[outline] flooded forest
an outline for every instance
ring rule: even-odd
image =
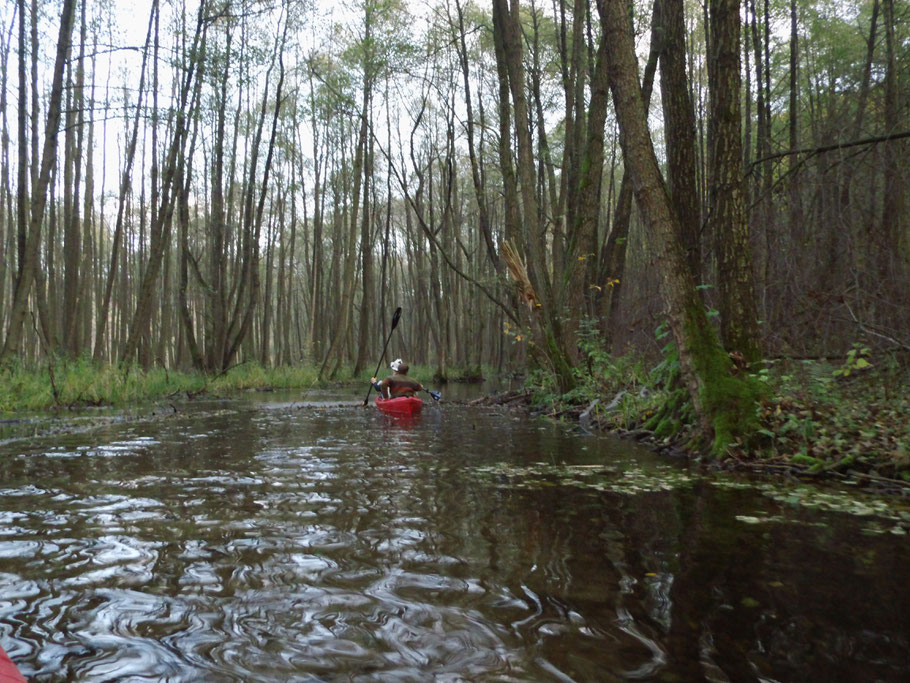
[[[348,0],[8,0],[0,3],[0,680],[167,680],[908,681],[910,519],[910,6],[905,0]]]

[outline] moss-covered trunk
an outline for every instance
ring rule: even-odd
[[[692,401],[703,435],[714,438],[713,450],[717,455],[735,438],[749,433],[754,427],[758,394],[755,383],[746,375],[735,374],[732,362],[721,346],[717,335],[708,318],[683,250],[679,220],[671,206],[667,189],[660,172],[647,124],[647,119],[639,83],[628,0],[600,0],[599,7],[604,31],[607,37],[610,85],[619,124],[624,161],[645,226],[658,252],[657,260],[669,322],[679,355],[681,375]]]

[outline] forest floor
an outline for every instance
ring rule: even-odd
[[[893,358],[869,359],[867,349],[856,348],[841,362],[779,360],[768,363],[758,376],[767,387],[759,409],[760,430],[746,443],[734,443],[719,462],[709,458],[694,444],[696,431],[689,410],[684,408],[671,433],[656,433],[653,418],[673,396],[654,379],[660,372],[641,372],[641,365],[626,361],[618,363],[625,373],[591,367],[584,387],[566,396],[557,396],[532,382],[524,397],[533,413],[577,420],[585,430],[608,432],[649,443],[661,451],[690,458],[716,467],[773,473],[802,480],[838,480],[857,485],[866,485],[910,495],[910,369]],[[505,399],[513,403],[521,400],[514,395]]]

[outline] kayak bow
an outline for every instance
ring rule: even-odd
[[[395,415],[412,415],[420,412],[424,403],[420,398],[413,396],[404,396],[387,399],[377,396],[376,401],[377,408],[382,412]]]
[[[4,650],[0,647],[0,683],[26,683],[26,679],[21,673]]]

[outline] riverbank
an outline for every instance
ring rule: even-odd
[[[868,358],[868,351],[858,348],[842,362],[781,360],[769,363],[757,374],[767,390],[758,408],[760,428],[749,443],[734,443],[719,461],[707,457],[694,443],[693,413],[673,384],[673,364],[666,361],[650,369],[644,360],[593,353],[580,375],[579,386],[569,394],[555,394],[550,379],[539,372],[528,375],[525,390],[490,398],[490,402],[525,406],[534,414],[577,421],[583,429],[611,433],[644,442],[663,452],[689,457],[710,466],[771,473],[811,480],[835,480],[910,493],[910,371],[893,357]],[[228,397],[245,391],[308,390],[330,386],[318,380],[318,369],[307,366],[264,368],[256,364],[242,364],[216,376],[159,369],[147,370],[77,361],[36,368],[8,367],[0,371],[0,420],[38,413],[53,414],[84,407],[132,408],[202,397]],[[349,372],[332,385],[368,381]],[[432,368],[415,368],[415,376],[431,376]]]
[[[588,366],[579,387],[569,395],[555,396],[542,376],[530,377],[526,399],[533,412],[558,418],[578,420],[584,429],[608,432],[646,442],[665,452],[686,456],[718,467],[767,472],[813,480],[837,480],[856,485],[872,485],[910,494],[910,372],[894,357],[868,358],[868,349],[856,349],[841,361],[783,359],[767,363],[757,375],[766,388],[759,409],[759,430],[748,443],[734,442],[720,461],[708,458],[694,443],[695,431],[691,407],[680,399],[681,389],[673,389],[664,363],[649,371],[632,358],[601,360]],[[670,413],[665,409],[668,405],[679,406]]]
[[[77,361],[60,361],[40,367],[8,366],[0,370],[0,418],[14,418],[23,414],[50,413],[89,407],[127,408],[147,403],[208,397],[221,398],[247,391],[309,390],[341,385],[362,385],[365,391],[374,368],[367,369],[355,376],[350,368],[343,369],[332,381],[320,381],[317,367],[307,365],[266,368],[256,363],[242,363],[218,374],[172,371],[157,367],[145,370],[138,367],[100,364],[81,359]],[[477,369],[469,371],[452,371],[450,382],[473,381],[471,373],[477,374]],[[426,378],[433,376],[433,367],[416,365],[410,370],[413,377]]]
[[[219,397],[245,390],[307,388],[318,384],[318,374],[315,368],[302,366],[298,367],[264,368],[257,364],[242,364],[217,375],[206,375],[202,373],[169,371],[163,368],[142,369],[134,366],[100,365],[87,361],[61,362],[38,367],[9,366],[0,370],[0,414],[10,415],[39,412],[51,412],[84,407],[124,407],[146,402],[196,397],[203,395]]]

